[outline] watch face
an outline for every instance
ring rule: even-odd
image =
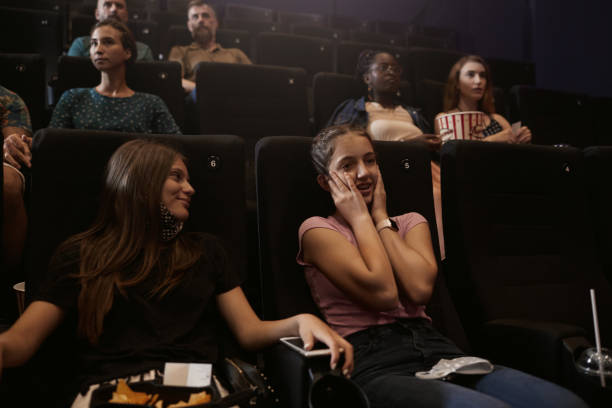
[[[398,231],[398,227],[396,222],[392,219],[391,218],[387,219],[390,221],[391,228],[396,231]]]

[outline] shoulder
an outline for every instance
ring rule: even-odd
[[[510,125],[508,121],[502,116],[496,113],[494,113],[490,115],[492,119],[496,121],[504,128],[510,127]]]
[[[61,97],[59,102],[61,103],[62,101],[66,102],[71,100],[89,97],[94,97],[95,95],[91,92],[96,93],[92,88],[73,88],[64,92]]]
[[[154,107],[158,107],[163,106],[165,109],[166,107],[165,103],[162,98],[157,95],[143,92],[135,92],[132,98],[135,103],[143,103]]]
[[[238,48],[228,48],[223,50],[230,52],[231,53],[237,58],[244,61],[244,60],[248,60],[250,63],[250,60],[246,54],[240,49]]]
[[[10,90],[2,86],[0,86],[0,97],[3,97],[7,96],[11,98],[18,97],[17,94]]]
[[[403,103],[399,105],[413,117],[413,118],[418,117],[422,114],[422,112],[420,108],[417,108]]]
[[[89,45],[91,40],[90,36],[84,36],[75,38],[73,41],[68,52],[68,55],[71,56],[85,57],[89,55]]]
[[[148,45],[144,43],[138,41],[136,42],[137,50],[137,60],[142,61],[154,61],[154,59],[152,51]]]
[[[208,265],[220,270],[225,270],[227,266],[233,264],[232,257],[232,248],[231,244],[213,234],[201,232],[187,232],[185,235],[184,240],[189,245],[193,245],[200,253],[200,261],[201,265]]]
[[[26,105],[22,99],[19,95],[12,91],[4,87],[0,86],[0,105],[6,109],[10,110],[14,110],[14,108],[22,109]]]
[[[170,51],[169,58],[175,55],[184,55],[191,46],[192,45],[184,45],[180,46],[176,45],[178,46],[173,46]]]
[[[348,111],[365,111],[365,100],[364,98],[354,99],[350,98],[352,99],[347,99],[342,102],[338,105],[337,110],[343,111],[347,110]]]
[[[141,51],[146,52],[151,52],[151,51],[150,47],[146,44],[139,41],[136,42],[136,43],[138,51],[141,52]]]
[[[332,217],[326,218],[318,216],[314,216],[307,219],[302,223],[299,229],[298,233],[300,240],[304,233],[311,229],[316,228],[323,228],[335,230],[338,230],[339,225]]]
[[[391,217],[397,224],[401,234],[402,235],[413,228],[417,225],[423,223],[427,223],[427,220],[420,214],[416,212],[409,212],[395,217]]]

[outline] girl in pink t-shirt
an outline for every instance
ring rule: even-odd
[[[493,407],[523,406],[554,407],[586,407],[584,403],[568,390],[516,370],[499,366],[487,375],[475,376],[461,386],[448,381],[417,379],[413,373],[428,370],[442,358],[451,359],[465,354],[434,328],[423,310],[432,294],[437,273],[437,266],[428,225],[421,215],[414,213],[388,218],[385,189],[371,140],[365,130],[351,125],[340,125],[324,129],[314,138],[311,153],[320,186],[330,193],[335,205],[335,212],[329,218],[311,217],[300,226],[300,249],[297,262],[305,266],[305,274],[315,301],[330,324],[353,345],[355,356],[354,380],[363,387],[373,408],[482,406]]]

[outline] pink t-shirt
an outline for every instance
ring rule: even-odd
[[[350,334],[373,326],[391,323],[400,318],[425,318],[431,320],[425,313],[425,306],[416,305],[406,298],[400,296],[400,303],[396,309],[383,312],[371,311],[354,302],[339,289],[320,271],[313,265],[304,262],[301,244],[303,234],[313,228],[327,228],[339,232],[352,244],[357,247],[356,239],[351,228],[343,219],[330,216],[328,218],[318,217],[312,217],[304,221],[299,229],[299,241],[300,247],[297,257],[298,264],[303,265],[306,279],[310,287],[313,299],[323,314],[328,324],[342,336],[346,336]],[[412,212],[395,217],[391,217],[397,224],[402,239],[408,231],[418,224],[427,222],[425,218],[416,212]]]

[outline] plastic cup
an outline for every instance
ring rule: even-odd
[[[16,296],[19,315],[23,314],[25,306],[25,282],[19,282],[13,286]]]

